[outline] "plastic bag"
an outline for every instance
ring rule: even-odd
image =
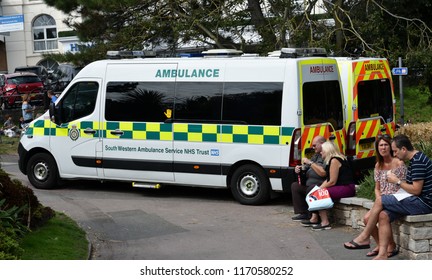
[[[306,195],[306,201],[309,207],[308,211],[315,211],[332,208],[334,204],[334,203],[327,189],[326,188],[322,189],[320,187],[316,186]]]
[[[16,136],[16,132],[11,129],[6,129],[4,132],[5,136],[10,137],[14,137]]]

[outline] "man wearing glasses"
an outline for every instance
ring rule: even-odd
[[[315,136],[312,142],[312,147],[316,153],[310,158],[312,159],[304,158],[302,160],[302,166],[295,166],[295,173],[299,176],[301,172],[305,172],[306,180],[302,186],[302,182],[293,182],[291,186],[292,200],[293,201],[294,213],[298,214],[291,219],[295,221],[300,221],[305,220],[309,221],[310,217],[310,213],[308,211],[308,206],[305,200],[306,194],[316,185],[320,185],[324,180],[326,178],[325,165],[324,161],[321,155],[321,145],[327,140],[322,136]]]

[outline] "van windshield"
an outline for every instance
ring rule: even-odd
[[[389,79],[382,79],[378,80],[373,80],[363,81],[358,83],[358,119],[367,118],[381,116],[385,122],[389,122],[393,121],[393,108],[391,87]]]
[[[342,97],[339,82],[335,80],[329,81],[309,82],[303,84],[303,123],[306,125],[310,125],[322,123],[331,123],[335,130],[339,130],[343,128],[343,112]]]

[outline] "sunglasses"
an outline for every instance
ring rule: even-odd
[[[392,138],[387,134],[381,134],[377,136],[377,140],[378,138],[379,140],[382,139],[386,139],[390,140]]]

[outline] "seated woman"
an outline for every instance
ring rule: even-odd
[[[347,159],[339,150],[337,146],[332,141],[328,141],[322,144],[322,149],[321,154],[326,164],[326,179],[320,186],[320,188],[327,188],[328,191],[332,199],[335,200],[346,197],[351,197],[355,195],[355,185],[352,171]],[[331,229],[330,223],[327,214],[327,210],[320,210],[317,214],[313,212],[311,220],[302,221],[303,226],[312,226],[312,230],[322,230]],[[321,222],[318,221],[320,217]]]
[[[387,135],[380,135],[375,142],[375,149],[377,162],[376,162],[374,170],[375,190],[375,197],[377,198],[383,195],[395,194],[400,188],[397,184],[391,183],[387,181],[387,172],[390,171],[396,175],[401,180],[405,180],[407,169],[403,161],[393,156],[393,152],[391,148],[391,138]],[[365,228],[359,236],[349,242],[344,243],[344,247],[348,249],[365,249],[370,248],[370,235],[374,238],[376,245],[374,249],[366,254],[366,255],[370,257],[378,255],[379,242],[378,235],[378,229],[376,223],[377,218],[371,217],[373,214],[372,208],[373,209],[377,208],[373,206],[370,211],[367,212],[364,218]],[[387,250],[389,258],[398,254],[398,249],[392,237]]]

